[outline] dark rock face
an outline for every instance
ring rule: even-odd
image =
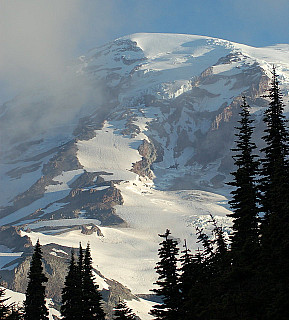
[[[54,185],[59,184],[52,179],[59,175],[63,172],[82,168],[76,156],[77,149],[74,141],[71,142],[58,149],[57,154],[51,158],[49,162],[43,166],[42,170],[42,174],[41,178],[36,181],[28,190],[17,196],[13,199],[13,205],[2,209],[1,212],[1,217],[7,216],[9,214],[14,212],[19,209],[24,207],[43,197],[45,189],[48,185]]]
[[[46,294],[48,298],[52,298],[55,303],[57,310],[61,304],[61,294],[70,261],[71,248],[65,247],[55,244],[50,244],[48,245],[42,246],[43,256],[43,263],[44,271],[48,279],[46,287]],[[33,251],[33,247],[31,245],[22,256],[21,258],[17,259],[18,265],[14,270],[0,270],[0,274],[3,284],[8,288],[15,291],[25,293],[28,282],[28,272],[30,267],[30,263]],[[111,318],[115,306],[119,299],[131,300],[134,299],[138,300],[138,298],[132,294],[130,290],[122,285],[118,282],[112,279],[106,279],[98,270],[94,269],[94,270],[99,276],[105,280],[110,290],[103,289],[101,292],[104,302],[104,307],[105,311],[108,315],[108,318]]]
[[[86,235],[90,235],[94,233],[96,233],[97,236],[103,236],[103,235],[101,231],[96,225],[92,224],[88,224],[86,225],[82,225],[81,228],[81,233]]]
[[[48,163],[44,165],[42,171],[43,175],[53,178],[61,174],[62,172],[74,170],[83,168],[81,164],[80,164],[76,155],[77,151],[77,146],[75,145],[75,141],[71,141],[64,146],[60,148],[59,148],[58,152]]]
[[[133,167],[131,171],[136,173],[141,176],[146,176],[150,178],[151,179],[153,179],[153,174],[151,170],[151,165],[155,162],[157,155],[156,156],[156,151],[154,145],[146,140],[143,140],[142,144],[140,145],[138,149],[139,153],[142,157],[142,160],[139,161],[133,164]]]
[[[44,214],[43,209],[37,210],[33,213],[25,218],[27,219],[33,219],[41,217],[40,220],[49,220],[68,219],[77,218],[81,215],[86,218],[97,219],[105,226],[119,224],[124,224],[124,220],[117,216],[114,206],[123,204],[123,198],[119,190],[112,185],[106,186],[105,185],[103,190],[98,190],[98,186],[87,188],[77,188],[72,190],[68,196],[58,201],[66,204],[50,213]],[[73,228],[71,225],[69,228]]]
[[[114,205],[123,205],[123,199],[121,194],[119,190],[112,186],[102,190],[98,190],[97,188],[83,189],[73,189],[67,197],[61,200],[63,202],[69,202],[64,207],[50,214],[43,216],[44,219],[62,219],[77,218],[81,211],[85,211],[85,216],[88,218],[92,218],[97,219],[101,221],[102,225],[110,225],[123,223],[124,221],[119,217],[115,214]]]
[[[20,168],[16,168],[11,170],[8,172],[7,173],[8,176],[15,179],[20,179],[22,176],[24,174],[36,171],[37,170],[41,167],[41,162],[40,162],[24,167]]]
[[[21,229],[20,227],[12,226],[1,226],[0,229],[0,244],[12,249],[13,249],[14,252],[18,252],[25,251],[32,246],[31,239],[27,236],[22,237],[21,234]]]

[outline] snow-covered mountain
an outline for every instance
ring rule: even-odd
[[[152,302],[137,297],[147,297],[156,277],[154,267],[157,260],[158,234],[169,228],[180,243],[186,238],[191,247],[196,248],[194,226],[208,227],[211,213],[229,231],[227,198],[229,190],[225,183],[232,168],[231,149],[242,95],[246,95],[256,122],[255,139],[259,145],[262,131],[262,110],[267,104],[264,96],[270,82],[272,64],[277,68],[287,112],[289,107],[289,45],[279,45],[263,48],[255,48],[219,39],[200,36],[172,34],[134,34],[116,40],[90,51],[69,68],[72,80],[64,88],[50,90],[46,88],[20,96],[2,106],[0,110],[1,158],[0,228],[0,272],[8,287],[22,292],[25,286],[29,252],[38,238],[45,247],[46,270],[50,275],[49,295],[58,303],[66,260],[69,256],[69,248],[90,242],[97,279],[104,293],[108,290],[112,292],[107,299],[111,305],[117,295],[121,293],[144,320]]]

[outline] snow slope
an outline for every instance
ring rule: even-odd
[[[17,292],[7,289],[5,289],[5,293],[4,298],[7,298],[7,304],[14,303],[19,306],[21,306],[23,303],[25,299],[25,294]],[[46,305],[49,311],[49,320],[54,320],[54,316],[60,317],[60,312],[53,308],[53,302],[51,299],[47,299]]]

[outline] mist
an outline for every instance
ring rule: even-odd
[[[0,56],[0,105],[8,99],[13,100],[0,107],[1,135],[1,145],[18,142],[31,137],[35,139],[44,132],[50,130],[55,133],[55,128],[74,123],[88,104],[89,109],[93,108],[93,104],[101,103],[102,93],[97,86],[92,90],[84,77],[77,75],[74,68],[80,49],[80,44],[85,42],[85,37],[93,33],[94,46],[98,45],[98,39],[103,39],[111,20],[112,6],[101,1],[92,2],[72,0],[51,0],[47,1],[37,0],[14,1],[0,1],[0,41],[1,45]],[[90,22],[93,18],[93,30],[90,29]],[[91,13],[87,13],[89,9],[93,9]],[[90,7],[85,5],[90,3]]]

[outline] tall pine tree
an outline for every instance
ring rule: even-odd
[[[68,274],[65,279],[64,287],[62,291],[62,299],[61,314],[64,320],[79,320],[79,315],[82,310],[78,308],[81,306],[82,300],[81,302],[82,297],[79,294],[79,290],[77,280],[78,276],[77,272],[78,272],[77,266],[75,262],[74,252],[73,249],[71,253],[71,257]]]
[[[180,288],[181,300],[179,312],[179,319],[198,319],[198,314],[200,303],[200,292],[202,293],[202,289],[203,267],[202,263],[203,261],[201,253],[199,249],[195,255],[191,254],[189,249],[187,248],[187,244],[185,240],[183,254],[180,258],[181,265],[180,272]]]
[[[289,220],[289,181],[288,162],[289,152],[288,139],[289,137],[284,114],[284,106],[282,96],[279,85],[278,77],[274,66],[273,71],[273,77],[268,97],[270,100],[269,106],[265,112],[264,121],[266,125],[265,134],[263,138],[267,145],[261,150],[264,154],[262,161],[262,176],[260,186],[262,193],[261,202],[264,215],[262,222],[262,235],[261,239],[263,264],[262,269],[264,287],[262,291],[262,299],[267,309],[266,314],[267,319],[286,319],[289,306]]]
[[[75,260],[73,251],[72,251],[69,269],[66,277],[62,294],[62,300],[61,313],[64,320],[79,320],[83,319],[88,320],[104,320],[105,316],[101,303],[101,295],[98,289],[98,285],[94,281],[94,277],[92,271],[92,262],[89,244],[87,247],[84,254],[80,243],[79,250],[78,260],[76,264]]]
[[[229,202],[233,211],[229,216],[233,219],[233,233],[231,237],[231,253],[233,261],[236,265],[247,265],[252,263],[256,258],[256,254],[259,249],[258,213],[258,192],[256,179],[259,163],[256,159],[258,157],[253,153],[257,146],[252,141],[252,135],[254,127],[252,125],[253,120],[250,118],[249,105],[247,105],[245,97],[243,97],[243,104],[241,105],[240,120],[237,122],[241,125],[235,128],[239,131],[235,134],[237,138],[236,147],[231,150],[235,153],[233,157],[237,169],[232,174],[235,180],[228,184],[236,188],[231,193],[233,199]]]
[[[179,280],[180,286],[181,297],[183,301],[187,301],[190,290],[194,280],[194,257],[190,252],[190,251],[187,246],[186,239],[184,242],[184,250],[180,253],[184,254],[180,257],[181,266],[180,271],[180,276]]]
[[[85,251],[83,270],[83,302],[84,300],[83,309],[83,319],[88,320],[105,320],[105,314],[103,308],[101,304],[102,298],[100,293],[98,289],[100,287],[96,283],[92,271],[92,261],[89,243]]]
[[[263,225],[266,229],[266,225],[271,224],[270,233],[274,232],[272,239],[278,241],[278,234],[281,230],[274,230],[275,226],[279,229],[281,222],[288,222],[288,213],[284,212],[284,208],[288,208],[288,187],[289,183],[288,178],[288,158],[289,154],[288,137],[288,130],[286,126],[287,119],[286,121],[284,114],[284,106],[281,92],[280,91],[278,77],[274,66],[273,71],[273,77],[268,97],[270,100],[269,106],[265,112],[264,121],[267,127],[265,130],[265,135],[263,138],[267,145],[260,151],[264,152],[264,157],[262,160],[262,169],[261,188],[263,192],[262,199],[262,209],[265,215],[263,221]]]
[[[229,202],[232,209],[232,213],[228,215],[233,219],[233,233],[231,236],[231,250],[230,254],[232,266],[224,275],[224,283],[229,284],[226,297],[224,300],[224,312],[235,319],[251,319],[256,317],[256,313],[259,306],[256,298],[258,290],[256,286],[258,282],[256,268],[259,261],[260,250],[259,235],[259,210],[258,206],[259,200],[259,191],[256,177],[259,169],[259,162],[255,154],[256,146],[252,139],[253,129],[253,121],[250,116],[250,107],[246,102],[245,96],[242,103],[239,124],[237,128],[236,138],[233,158],[236,167],[236,171],[232,172],[234,179],[229,185],[235,188],[231,193],[233,199]]]
[[[115,308],[114,309],[114,313],[113,320],[135,320],[137,319],[136,316],[133,312],[126,304],[124,301],[119,301],[119,302]]]
[[[153,306],[151,313],[156,319],[161,320],[175,320],[178,316],[181,298],[179,288],[179,277],[177,267],[177,256],[179,250],[177,246],[177,241],[173,240],[170,236],[171,232],[167,229],[164,235],[158,235],[165,240],[160,243],[161,247],[158,251],[160,260],[157,264],[155,269],[159,276],[155,284],[159,285],[159,288],[151,290],[158,296],[162,298],[163,302],[162,304],[158,304]]]
[[[34,251],[30,265],[30,268],[28,276],[29,280],[26,292],[26,299],[24,303],[24,309],[25,313],[24,318],[26,320],[48,320],[48,310],[45,303],[45,287],[44,283],[48,281],[47,277],[44,275],[42,263],[42,253],[40,244],[38,240],[35,246]]]

